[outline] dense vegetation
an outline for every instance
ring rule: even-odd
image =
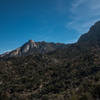
[[[85,51],[78,48],[80,47],[77,46],[73,46],[75,47],[69,47],[71,48],[70,52],[64,49],[43,55],[39,55],[33,56],[31,55],[26,57],[12,58],[7,59],[3,60],[0,61],[0,94],[1,100],[34,100],[32,99],[39,100],[37,99],[44,100],[71,100],[89,100],[93,100],[100,99],[100,53],[100,49],[98,48]]]

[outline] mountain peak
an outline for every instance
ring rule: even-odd
[[[100,44],[100,21],[99,21],[95,23],[86,34],[84,34],[79,38],[78,43],[82,43],[89,44],[93,45]]]
[[[100,31],[100,21],[99,21],[95,23],[90,29],[88,33],[94,34],[92,33],[99,34],[100,34],[100,32],[97,31]]]
[[[27,41],[30,43],[34,43],[36,41],[32,40]]]
[[[30,40],[26,43],[29,45],[32,47],[33,47],[37,48],[38,47],[34,40]]]

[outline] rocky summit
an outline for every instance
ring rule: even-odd
[[[25,56],[33,54],[35,55],[36,54],[42,54],[51,52],[57,50],[55,49],[64,48],[68,47],[64,44],[58,43],[48,43],[44,41],[40,42],[36,42],[32,40],[29,40],[29,41],[20,47],[8,53],[5,53],[0,56],[3,57],[12,57]]]

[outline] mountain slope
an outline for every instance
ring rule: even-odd
[[[23,49],[21,50],[17,49],[21,51],[21,55],[23,50],[24,55],[26,55],[26,52],[28,52],[28,56],[15,56],[7,58],[8,59],[1,59],[0,62],[0,100],[100,100],[100,53],[99,38],[100,40],[99,33],[100,35],[99,26],[100,22],[98,22],[92,27],[96,27],[95,33],[91,28],[88,33],[80,37],[79,41],[77,43],[69,45],[66,48],[66,45],[62,46],[62,43],[61,45],[53,44],[49,44],[42,42],[35,43],[32,41],[30,41],[20,48]],[[30,50],[34,50],[38,48],[38,46],[44,50],[44,46],[49,48],[50,52],[42,53],[37,53],[37,55],[34,55],[34,52],[31,51],[31,55],[29,55],[29,49]],[[51,50],[51,46],[52,47],[58,48],[55,50]],[[31,44],[33,45],[29,45],[29,43]],[[53,46],[50,45],[55,45]]]

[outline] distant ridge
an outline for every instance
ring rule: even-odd
[[[79,38],[78,42],[77,42],[73,44],[68,45],[60,43],[48,43],[44,41],[40,42],[36,42],[32,40],[30,40],[20,47],[10,52],[2,54],[1,56],[0,54],[0,57],[12,57],[25,56],[39,54],[43,54],[55,51],[59,49],[67,48],[71,49],[70,48],[77,45],[78,46],[83,49],[83,48],[87,48],[95,46],[100,46],[100,21],[97,22],[92,26],[88,32],[84,34]]]
[[[33,55],[38,54],[42,54],[54,51],[57,49],[62,48],[66,48],[67,46],[67,45],[59,43],[48,43],[43,41],[41,42],[36,42],[33,40],[29,40],[29,41],[25,43],[25,44],[18,48],[10,52],[2,54],[1,57],[12,57],[25,56],[33,54]]]

